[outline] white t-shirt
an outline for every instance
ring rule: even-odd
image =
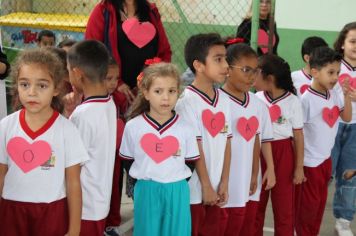
[[[5,176],[4,185],[2,195],[4,199],[23,202],[40,203],[50,203],[66,197],[65,176],[65,168],[88,161],[88,156],[78,131],[73,124],[55,111],[49,121],[41,128],[35,132],[31,130],[25,120],[25,109],[15,112],[1,120],[0,125],[0,163],[4,164],[8,166],[8,170]]]
[[[199,159],[199,153],[197,141],[195,136],[188,126],[177,113],[166,122],[161,125],[147,114],[143,114],[131,120],[126,124],[120,149],[120,156],[126,159],[134,160],[129,172],[132,177],[138,179],[151,180],[163,183],[170,183],[182,180],[191,176],[191,170],[185,165],[185,161],[193,161]]]
[[[114,165],[116,148],[116,108],[112,99],[109,95],[104,97],[90,97],[84,100],[83,103],[76,107],[70,118],[70,120],[77,126],[89,155],[90,159],[83,166],[81,172],[81,178],[83,201],[82,219],[87,220],[99,220],[104,219],[108,215],[110,204]]]
[[[354,78],[355,82],[354,82],[356,86],[356,67],[353,67],[344,60],[342,60],[340,72],[339,76],[344,76],[342,75],[347,74],[349,77]],[[352,120],[349,122],[347,122],[349,124],[355,124],[356,122],[356,102],[353,101],[352,104]],[[337,91],[337,92],[340,97],[343,97],[343,92],[340,84],[338,82],[333,89]],[[338,120],[341,122],[346,123],[340,119]],[[352,83],[351,80],[350,82]]]
[[[232,137],[231,130],[230,112],[229,105],[229,98],[223,93],[216,89],[214,99],[211,100],[207,95],[190,84],[186,88],[177,103],[176,108],[176,112],[188,122],[198,140],[202,140],[202,147],[204,152],[206,165],[211,184],[216,192],[220,182],[225,154],[224,156],[227,140],[227,139]],[[190,204],[198,204],[202,202],[202,196],[201,185],[196,171],[195,169],[189,181],[190,191]]]
[[[273,141],[273,127],[267,106],[261,101],[260,102],[259,100],[260,104],[258,107],[259,115],[259,120],[261,121],[260,136],[260,141],[261,143]],[[256,191],[253,195],[249,196],[249,200],[254,201],[259,201],[262,187],[262,179],[261,166],[259,166],[258,182]]]
[[[261,92],[263,91],[256,93],[256,96],[268,106],[271,118],[273,124],[274,140],[280,140],[288,138],[293,136],[293,130],[303,129],[303,115],[301,103],[295,95],[288,91],[276,99],[272,99],[267,92]]]
[[[303,108],[304,124],[304,166],[311,167],[316,167],[330,157],[332,148],[334,144],[337,131],[337,122],[339,115],[338,110],[342,111],[344,107],[344,99],[339,97],[335,90],[329,90],[326,95],[320,93],[309,87],[307,91],[303,95],[301,100]],[[331,109],[335,107],[335,114]]]
[[[293,84],[297,91],[298,98],[301,98],[302,95],[311,84],[312,80],[312,79],[311,75],[307,74],[302,68],[301,70],[295,71],[291,73]]]
[[[229,196],[227,204],[223,207],[244,207],[249,199],[249,192],[251,180],[253,159],[253,154],[255,139],[256,135],[260,133],[261,123],[259,111],[258,107],[262,105],[257,97],[252,93],[245,93],[245,99],[242,101],[222,89],[220,90],[230,97],[230,112],[232,124],[232,131],[233,137],[231,140],[231,158],[229,182]]]

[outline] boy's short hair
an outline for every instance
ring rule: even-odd
[[[43,39],[42,38],[46,36],[47,37],[53,37],[54,39],[55,40],[56,40],[55,35],[52,31],[48,30],[43,30],[39,32],[37,36],[37,42],[39,42]]]
[[[106,48],[104,44],[96,40],[86,40],[79,42],[72,46],[68,52],[67,57],[70,68],[79,68],[84,74],[86,78],[93,82],[100,82],[105,80],[107,74],[109,61],[109,53]]]
[[[116,60],[112,57],[110,57],[109,60],[109,66],[118,66],[118,64]]]
[[[324,46],[325,47],[319,47],[313,50],[310,56],[310,58],[309,63],[311,68],[320,69],[324,67],[328,64],[336,62],[340,62],[343,56],[334,50],[328,47]]]
[[[304,55],[310,55],[315,48],[325,46],[327,47],[328,45],[324,39],[320,37],[316,36],[312,36],[305,39],[302,45],[301,52],[301,54],[304,61]]]
[[[61,48],[66,47],[70,47],[74,45],[77,41],[72,39],[66,38],[68,39],[65,39],[58,44],[58,47]]]
[[[225,43],[219,34],[215,33],[210,33],[206,34],[199,34],[191,36],[186,42],[184,51],[185,59],[187,65],[192,71],[195,75],[195,69],[192,63],[196,60],[200,62],[205,63],[206,62],[206,58],[209,52],[209,49],[214,46],[220,45],[224,46],[226,44]]]

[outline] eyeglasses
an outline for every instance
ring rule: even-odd
[[[260,73],[263,71],[259,68],[254,69],[248,66],[244,66],[242,67],[240,66],[230,65],[230,67],[239,69],[244,73],[249,76],[261,74]]]

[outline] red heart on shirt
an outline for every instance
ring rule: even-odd
[[[259,29],[258,32],[258,44],[260,48],[264,55],[265,54],[268,52],[268,47],[264,47],[267,46],[268,46],[269,38],[269,37],[266,31],[262,29]],[[273,46],[275,45],[276,39],[275,34],[273,37]]]
[[[279,106],[277,105],[273,105],[269,107],[269,111],[272,123],[273,122],[275,122],[281,115],[281,110]]]
[[[330,109],[326,107],[324,109],[323,107],[322,114],[323,120],[328,124],[330,128],[332,128],[336,122],[339,116],[339,108],[336,106],[334,106],[334,107]]]
[[[304,92],[308,89],[309,85],[305,84],[301,86],[300,89],[300,93],[303,94],[304,94]]]
[[[178,151],[179,147],[179,143],[177,139],[173,136],[168,136],[161,138],[157,137],[154,133],[150,133],[143,135],[143,136],[140,141],[141,146],[145,153],[157,164],[158,164],[164,161],[173,155]]]
[[[258,119],[254,116],[253,116],[248,119],[247,119],[244,117],[242,117],[238,120],[237,125],[237,129],[238,131],[245,140],[247,141],[251,140],[251,138],[255,136],[259,125]]]
[[[36,141],[31,144],[27,142],[24,138],[20,137],[14,137],[8,142],[7,147],[7,152],[9,153],[10,157],[19,168],[25,173],[26,173],[34,169],[48,161],[51,156],[51,147],[47,142],[43,141]]]
[[[344,73],[340,75],[338,79],[339,82],[342,87],[343,84],[345,79],[348,78],[349,78],[349,82],[351,87],[355,89],[356,89],[356,77],[352,77],[348,74],[346,73]]]
[[[206,128],[212,137],[215,137],[220,131],[224,129],[225,123],[225,117],[223,113],[221,112],[217,112],[216,114],[212,113],[213,112],[208,109],[207,109],[202,112],[202,119],[204,127]]]
[[[156,34],[156,30],[154,26],[149,22],[139,22],[137,18],[133,17],[133,18],[128,19],[123,22],[122,25],[123,30],[127,36],[129,40],[139,48],[141,48],[148,44],[154,37]]]

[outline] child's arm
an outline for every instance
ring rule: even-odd
[[[259,170],[259,164],[261,148],[259,135],[257,133],[255,140],[253,152],[253,156],[252,171],[251,178],[249,195],[252,195],[256,192],[257,186],[258,179],[257,181]]]
[[[261,150],[265,160],[266,164],[266,170],[263,176],[262,183],[263,185],[266,181],[266,186],[265,190],[269,190],[269,189],[273,188],[276,183],[276,179],[274,169],[274,165],[273,160],[271,143],[269,142],[263,142],[261,146]]]
[[[301,129],[297,130],[293,130],[294,144],[295,161],[295,165],[293,181],[294,184],[301,184],[301,183],[306,181],[304,174],[303,165],[304,167],[304,138],[303,131],[304,130]]]
[[[218,201],[218,206],[222,206],[226,204],[228,200],[228,186],[230,169],[231,157],[231,139],[229,138],[228,137],[225,149],[224,160],[223,166],[222,173],[218,189],[219,200]]]
[[[202,146],[201,141],[198,141],[198,145],[200,156],[200,158],[195,162],[196,169],[199,179],[201,183],[202,193],[202,199],[204,204],[209,205],[215,205],[218,200],[218,196],[211,184],[207,170],[205,162],[205,157]]]
[[[8,166],[4,164],[0,164],[0,203],[1,201],[2,194],[4,183],[4,179],[8,169]]]
[[[344,95],[344,109],[340,112],[340,116],[343,121],[346,122],[350,122],[352,118],[352,98],[355,96],[356,92],[351,86],[350,88],[349,78],[346,78],[342,87],[342,88]]]
[[[69,228],[68,232],[65,236],[72,236],[80,234],[81,216],[82,210],[82,194],[80,180],[80,170],[81,168],[79,164],[66,168],[65,172],[66,178],[66,185],[67,197],[69,213]]]

